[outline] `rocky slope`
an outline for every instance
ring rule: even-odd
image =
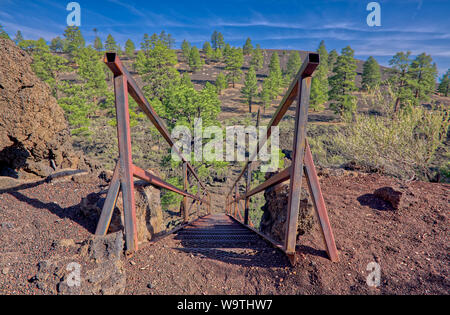
[[[8,176],[27,179],[32,175],[43,177],[48,176],[57,169],[87,167],[86,162],[80,153],[75,152],[72,146],[67,123],[63,111],[51,93],[49,86],[40,80],[31,69],[32,58],[26,53],[17,47],[12,41],[5,39],[0,39],[0,171],[0,176]]]

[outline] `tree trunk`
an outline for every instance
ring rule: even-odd
[[[400,100],[400,98],[398,97],[395,104],[394,109],[394,114],[397,114],[399,110]]]

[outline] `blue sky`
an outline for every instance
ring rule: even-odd
[[[137,45],[141,40],[144,33],[158,33],[163,29],[174,36],[178,46],[184,38],[200,47],[204,41],[209,40],[212,32],[216,30],[223,32],[226,41],[234,45],[243,45],[247,37],[251,37],[254,43],[259,43],[263,48],[284,49],[315,50],[322,39],[326,42],[327,48],[340,50],[350,44],[359,59],[365,59],[372,55],[383,65],[387,65],[389,60],[396,52],[409,50],[415,55],[426,51],[437,62],[440,74],[444,73],[450,66],[450,0],[379,0],[382,14],[382,26],[373,28],[367,25],[366,20],[369,13],[366,9],[367,5],[371,0],[326,1],[318,0],[225,0],[219,1],[181,0],[104,0],[100,1],[78,0],[81,7],[81,29],[88,42],[92,42],[94,37],[93,28],[97,28],[103,41],[110,32],[122,45],[130,37]],[[30,0],[0,0],[0,23],[12,37],[19,28],[27,39],[35,39],[42,37],[48,40],[63,33],[68,13],[66,6],[70,1]]]

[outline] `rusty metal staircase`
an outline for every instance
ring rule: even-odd
[[[260,237],[244,227],[225,214],[216,214],[212,215],[209,215],[198,220],[192,224],[181,230],[177,233],[176,240],[181,240],[184,248],[198,250],[200,251],[221,248],[252,248],[261,244],[260,241],[261,241]]]
[[[310,53],[288,90],[267,129],[267,138],[258,144],[257,150],[250,155],[242,171],[224,201],[225,214],[211,215],[211,193],[200,180],[193,167],[174,145],[175,141],[170,136],[167,128],[145,97],[133,78],[124,66],[116,53],[106,53],[105,62],[114,75],[115,101],[118,127],[119,159],[96,231],[96,235],[105,235],[108,230],[120,190],[123,197],[126,244],[128,254],[138,250],[134,193],[134,178],[138,178],[150,184],[176,193],[183,196],[183,212],[184,224],[170,232],[177,233],[176,239],[182,242],[184,250],[208,251],[220,248],[237,249],[267,246],[266,241],[285,253],[294,265],[296,261],[296,246],[298,213],[303,174],[305,174],[322,231],[328,255],[333,262],[338,261],[338,255],[325,204],[320,187],[308,142],[306,138],[306,129],[312,76],[320,62],[318,53]],[[156,176],[134,165],[132,160],[129,116],[128,95],[131,95],[168,144],[176,152],[183,162],[184,189],[179,189]],[[252,162],[271,135],[272,127],[277,126],[296,100],[296,120],[294,136],[293,161],[292,166],[282,171],[264,183],[252,189]],[[290,179],[289,203],[287,209],[286,236],[284,243],[277,242],[255,229],[249,217],[250,198],[258,193]],[[196,204],[198,214],[203,206],[208,214],[189,223],[189,215]],[[196,196],[188,192],[188,177],[189,173],[196,179],[198,187]],[[246,192],[239,191],[240,182],[247,171]],[[189,205],[188,199],[193,200]]]

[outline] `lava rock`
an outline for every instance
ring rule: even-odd
[[[403,193],[395,190],[391,187],[385,187],[375,191],[374,195],[379,198],[391,204],[392,206],[395,210],[399,210],[401,208],[401,204],[403,195]]]
[[[10,39],[0,39],[0,81],[3,88],[0,91],[0,152],[0,164],[5,167],[17,173],[20,179],[39,177],[48,177],[54,171],[53,167],[64,168],[77,168],[82,167],[89,170],[89,165],[81,153],[74,150],[71,140],[68,126],[63,110],[52,95],[50,87],[36,76],[31,67],[32,59],[28,54],[19,48]]]

